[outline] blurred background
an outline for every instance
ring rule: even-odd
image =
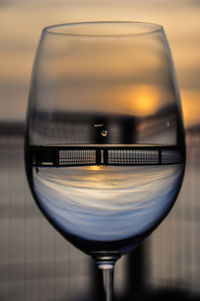
[[[135,253],[125,257],[117,263],[116,269],[115,286],[117,300],[168,300],[175,296],[177,300],[200,300],[200,242],[199,238],[200,224],[200,206],[199,202],[200,188],[199,182],[200,174],[200,126],[199,122],[200,104],[200,0],[86,0],[0,0],[0,111],[0,297],[0,301],[48,301],[76,301],[97,300],[98,287],[96,283],[98,276],[93,263],[90,258],[74,248],[59,235],[47,222],[36,207],[29,191],[24,171],[23,158],[23,133],[32,66],[39,38],[43,27],[51,24],[93,20],[119,20],[142,21],[157,23],[164,26],[174,58],[181,94],[187,142],[187,165],[185,177],[181,192],[173,210],[161,225],[145,242]]]

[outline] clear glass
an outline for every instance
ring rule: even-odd
[[[105,300],[113,300],[113,270],[115,261],[138,246],[159,224],[167,214],[176,200],[183,179],[185,164],[185,141],[178,87],[168,42],[162,26],[153,24],[133,22],[94,22],[57,25],[45,28],[42,33],[35,61],[31,85],[27,118],[27,128],[25,140],[25,161],[28,180],[35,200],[40,209],[53,226],[67,239],[78,248],[93,257],[102,273],[102,286]]]

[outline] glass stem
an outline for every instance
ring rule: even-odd
[[[103,262],[98,264],[98,269],[99,269],[101,273],[102,283],[102,301],[114,301],[114,288],[113,290],[114,284],[113,285],[114,277],[114,264],[116,263],[103,263]]]
[[[120,255],[118,254],[110,255],[110,254],[106,256],[94,256],[93,258],[96,262],[99,272],[100,270],[101,284],[101,301],[114,301],[114,269],[116,260],[120,258]]]

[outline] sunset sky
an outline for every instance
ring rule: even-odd
[[[200,0],[142,0],[138,1],[134,0],[84,0],[86,1],[77,0],[0,0],[0,25],[1,29],[0,40],[0,92],[1,100],[0,121],[11,120],[24,120],[26,110],[32,65],[36,49],[42,28],[48,25],[54,24],[80,21],[107,20],[126,20],[151,22],[161,24],[164,26],[171,48],[178,77],[183,107],[185,126],[189,127],[199,123],[200,109],[200,27]]]

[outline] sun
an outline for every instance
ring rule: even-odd
[[[150,115],[154,113],[158,109],[159,97],[159,92],[155,87],[148,85],[140,85],[131,89],[127,95],[127,100],[134,114],[137,115],[141,116]]]

